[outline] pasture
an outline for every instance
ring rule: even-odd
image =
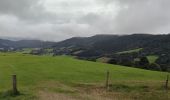
[[[113,99],[120,100],[124,100],[123,98],[130,100],[146,100],[150,99],[159,100],[169,99],[168,91],[165,90],[163,86],[164,86],[166,79],[168,73],[132,68],[116,65],[106,64],[98,62],[94,62],[79,60],[73,57],[65,56],[58,56],[54,57],[50,56],[38,56],[26,54],[18,53],[0,53],[0,99],[5,100],[54,100],[54,98],[58,98],[60,100],[115,100]],[[11,95],[12,84],[11,75],[17,74],[18,89],[21,95],[15,96]],[[110,89],[106,91],[105,87],[106,73],[107,69],[110,73],[109,82]]]

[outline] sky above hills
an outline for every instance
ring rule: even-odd
[[[166,34],[170,32],[170,0],[0,0],[0,37],[11,37],[30,38],[46,40],[53,40],[57,41],[76,36],[90,36],[98,34],[120,34],[143,33],[162,34]]]

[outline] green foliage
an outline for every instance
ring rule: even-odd
[[[147,58],[148,57],[143,57],[141,58],[139,63],[141,64],[139,65],[144,65],[144,66],[149,64],[149,62]]]
[[[158,71],[162,71],[161,67],[159,67],[161,66],[155,63],[151,63],[149,66],[149,70],[150,69]]]
[[[22,52],[20,53],[27,53],[27,54],[31,53],[31,51],[35,48],[26,48],[22,49]]]

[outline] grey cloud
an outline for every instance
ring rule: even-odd
[[[168,0],[99,0],[98,2],[103,4],[108,5],[112,3],[116,3],[119,7],[120,5],[120,10],[118,14],[112,22],[112,23],[113,24],[107,23],[111,25],[112,29],[112,33],[122,34],[139,33],[160,33],[169,33],[170,29],[166,27],[170,25],[170,12],[169,14],[170,5],[169,7],[170,1]],[[162,31],[163,30],[165,31]]]
[[[28,15],[27,12],[28,14],[31,10],[33,11],[32,9],[34,8],[38,1],[39,0],[14,0],[16,1],[12,0],[1,0],[0,3],[0,13],[5,14],[11,14],[17,16],[24,16]],[[30,17],[32,15],[31,13]]]
[[[20,20],[25,21],[35,22],[42,21],[47,21],[54,20],[56,16],[54,16],[56,15],[46,11],[45,10],[41,2],[40,1],[42,0],[1,0],[0,3],[0,14],[3,15],[3,14],[15,16],[19,18]]]
[[[58,41],[64,39],[75,36],[89,36],[97,34],[122,34],[139,33],[143,32],[148,33],[170,33],[169,25],[170,27],[170,5],[169,7],[170,1],[168,0],[80,0],[36,0],[0,0],[0,36],[28,37],[41,39],[46,40],[54,40]]]
[[[114,28],[115,31],[117,32],[124,33],[143,32],[150,32],[152,33],[157,31],[155,31],[156,29],[159,34],[159,32],[157,29],[157,28],[166,26],[170,24],[170,14],[168,9],[170,9],[170,6],[168,5],[170,2],[170,1],[166,0],[141,0],[141,2],[129,3],[126,5],[129,6],[125,9],[122,9],[122,11],[120,11],[118,16],[117,16],[115,21],[117,25]],[[166,28],[165,32],[167,30]]]

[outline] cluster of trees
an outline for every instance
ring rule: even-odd
[[[150,70],[163,71],[170,71],[170,56],[166,55],[163,55],[158,58],[155,62],[150,63],[146,55],[145,56],[141,53],[142,54],[138,53],[127,54],[129,53],[120,55],[115,55],[109,58],[111,58],[110,61],[109,59],[107,63],[114,64],[122,65],[127,66],[139,68]]]
[[[42,55],[49,54],[53,54],[53,50],[51,49],[52,50],[45,48],[34,48],[30,53],[30,54],[37,55]]]
[[[29,53],[31,54],[36,55],[42,55],[44,52],[44,50],[40,48],[37,48],[33,50]]]
[[[155,63],[149,63],[149,61],[146,56],[143,56],[143,57],[132,59],[124,58],[114,59],[116,58],[112,58],[107,62],[111,64],[116,64],[121,65],[134,67],[139,68],[145,69],[152,70],[162,71],[161,66],[159,64]]]
[[[170,55],[168,54],[164,54],[160,56],[156,61],[156,63],[160,65],[162,70],[162,71],[166,71],[170,72]]]
[[[147,57],[149,55],[155,55],[155,53],[150,53],[150,51],[146,51],[146,49],[141,50],[137,52],[125,53],[120,54],[114,53],[113,54],[109,53],[107,54],[102,52],[98,50],[88,49],[73,47],[68,47],[70,48],[65,48],[55,49],[54,54],[55,55],[62,55],[62,54],[66,55],[70,55],[75,56],[79,59],[87,60],[92,61],[96,61],[96,59],[103,57],[110,58],[106,63],[122,65],[132,67],[140,68],[149,70],[164,71],[170,71],[170,55],[166,54],[158,54],[156,55],[160,57],[154,62],[150,63]]]

